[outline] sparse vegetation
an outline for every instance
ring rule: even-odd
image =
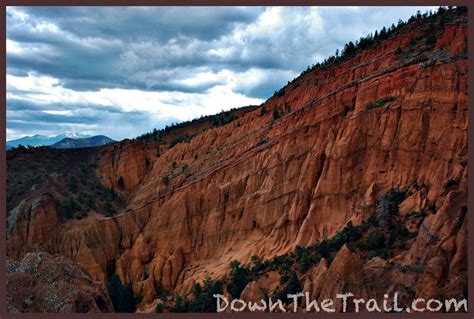
[[[396,101],[394,97],[385,97],[373,102],[368,104],[365,108],[366,110],[370,110],[374,108],[380,107],[390,102]]]
[[[257,142],[255,146],[257,147],[262,145],[268,143],[268,139],[264,139],[260,140],[259,142]]]
[[[207,126],[203,126],[203,130],[220,127],[232,122],[239,118],[243,114],[257,108],[257,106],[248,106],[240,109],[233,108],[227,111],[221,111],[220,113],[206,116],[202,116],[196,119],[179,123],[174,123],[170,125],[166,125],[165,128],[159,130],[155,128],[152,132],[146,133],[138,137],[136,139],[145,142],[157,143],[159,145],[165,145],[168,139],[171,144],[174,140],[173,146],[178,143],[187,142],[184,138],[186,134],[176,134],[181,128],[208,123]],[[188,138],[192,138],[192,135],[188,135]],[[161,152],[159,152],[160,156]]]
[[[31,189],[41,189],[45,187],[54,187],[55,199],[58,204],[58,209],[63,219],[81,219],[87,216],[89,211],[94,210],[98,213],[105,215],[104,205],[109,201],[117,210],[125,206],[122,200],[113,189],[105,188],[96,174],[97,160],[94,156],[95,152],[90,149],[57,149],[46,147],[26,148],[18,147],[9,157],[11,159],[7,161],[7,209],[10,210],[25,198],[25,194],[30,194]]]
[[[192,138],[193,137],[187,134],[183,134],[185,135],[181,135],[174,137],[172,141],[171,142],[170,147],[172,147],[176,145],[176,144],[183,143],[189,143],[191,140]]]
[[[276,256],[269,260],[263,260],[257,256],[252,256],[249,267],[244,266],[237,260],[231,261],[229,277],[223,281],[227,283],[227,290],[233,298],[239,298],[246,285],[253,280],[257,280],[269,271],[276,271],[280,274],[279,287],[272,292],[272,297],[286,300],[286,294],[301,291],[301,286],[298,279],[298,273],[303,274],[316,264],[323,258],[330,264],[343,245],[347,245],[350,251],[359,254],[369,260],[377,256],[388,259],[396,249],[406,249],[406,241],[417,236],[418,232],[409,232],[398,214],[398,206],[405,196],[406,192],[394,188],[382,195],[377,201],[377,205],[387,211],[392,218],[387,219],[388,224],[382,227],[375,216],[371,216],[367,221],[362,221],[357,227],[350,221],[332,237],[324,239],[308,247],[296,246],[294,251],[287,254]],[[195,307],[202,304],[196,300],[188,300],[182,296],[178,296],[170,312],[180,312],[197,311]],[[412,218],[416,215],[423,220],[426,214],[419,212],[405,215],[405,220]],[[192,294],[200,296],[204,289],[200,286],[196,286]],[[384,236],[388,228],[389,232],[388,237]]]
[[[462,6],[458,7],[440,7],[436,13],[429,11],[423,13],[419,12],[415,15],[411,16],[407,21],[399,20],[397,25],[393,24],[389,27],[385,27],[355,41],[350,41],[346,43],[341,51],[337,48],[335,54],[322,61],[307,67],[300,75],[300,77],[316,69],[326,69],[332,66],[336,66],[353,57],[367,49],[374,48],[380,45],[384,40],[388,39],[398,32],[406,32],[404,29],[407,24],[412,23],[425,26],[424,33],[428,45],[436,44],[436,35],[433,34],[433,31],[445,26],[445,13],[453,12],[454,14],[466,12],[467,7]],[[295,82],[298,77],[291,81],[284,87],[274,93],[273,97],[281,97],[285,94],[285,89]],[[413,38],[408,45],[411,47],[415,46],[421,36]],[[435,22],[439,19],[439,23]]]
[[[279,97],[280,97],[284,96],[285,92],[285,88],[283,87],[284,88],[279,89],[281,90],[275,91],[274,96]]]
[[[25,307],[29,307],[33,305],[34,303],[32,298],[26,298],[24,301],[24,303]]]

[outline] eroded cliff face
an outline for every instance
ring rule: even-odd
[[[316,299],[325,299],[347,289],[359,296],[382,298],[385,292],[413,290],[416,297],[467,297],[467,97],[467,24],[463,16],[438,31],[436,45],[427,45],[424,40],[428,31],[421,26],[399,34],[335,67],[311,70],[287,86],[283,95],[271,97],[263,106],[268,112],[262,115],[261,109],[249,112],[227,125],[201,132],[188,143],[181,143],[157,153],[156,146],[128,140],[102,149],[96,172],[106,187],[116,186],[121,176],[125,185],[119,192],[126,200],[128,211],[111,218],[90,217],[79,221],[59,222],[52,198],[36,208],[26,200],[21,208],[32,213],[18,214],[7,241],[7,255],[19,259],[25,252],[38,249],[63,255],[83,265],[93,279],[103,281],[116,271],[124,282],[132,282],[136,294],[143,295],[142,308],[153,303],[158,284],[175,295],[186,293],[207,275],[220,279],[228,273],[230,261],[236,259],[247,264],[253,254],[266,259],[292,251],[296,245],[307,246],[332,236],[350,221],[355,225],[375,214],[376,199],[392,188],[409,189],[414,183],[427,186],[413,192],[400,204],[400,214],[426,209],[430,203],[437,206],[436,214],[428,214],[408,248],[389,260],[376,257],[367,261],[343,246],[330,264],[324,259],[300,277],[301,285]],[[279,277],[250,283],[243,295],[258,298],[262,288],[274,287]],[[283,116],[272,118],[274,108]]]

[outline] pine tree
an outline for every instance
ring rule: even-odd
[[[120,295],[119,307],[119,311],[118,312],[130,313],[134,313],[135,311],[135,299],[133,291],[131,284],[127,284],[122,287],[122,289]]]
[[[241,293],[247,284],[251,280],[248,276],[248,269],[241,266],[240,262],[236,260],[233,260],[230,265],[231,266],[230,281],[228,289],[232,297],[236,299],[240,297]]]
[[[276,119],[280,118],[280,115],[278,110],[276,106],[274,106],[273,109],[273,120],[278,120]]]
[[[113,305],[116,312],[118,312],[119,306],[120,296],[122,288],[122,284],[118,275],[114,273],[109,279],[107,283],[107,287],[109,294],[111,300]]]
[[[295,272],[291,272],[289,281],[288,282],[286,289],[286,294],[294,294],[298,293],[302,291],[302,289],[297,276]]]

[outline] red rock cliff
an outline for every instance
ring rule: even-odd
[[[282,96],[269,99],[264,106],[269,112],[262,116],[259,108],[222,127],[201,132],[188,143],[180,143],[156,156],[156,147],[129,140],[103,149],[96,171],[103,184],[110,187],[122,176],[125,182],[123,194],[131,211],[112,218],[91,218],[59,224],[44,224],[44,216],[51,214],[51,220],[56,221],[54,203],[42,205],[23,222],[19,218],[7,241],[9,257],[17,258],[39,246],[48,252],[61,254],[82,264],[94,280],[103,280],[115,270],[125,282],[132,282],[136,293],[144,295],[143,305],[151,303],[155,297],[154,286],[159,283],[176,294],[186,292],[206,275],[218,278],[227,274],[230,260],[237,259],[246,264],[252,255],[268,258],[292,251],[297,244],[306,246],[332,236],[350,220],[356,225],[375,213],[375,200],[391,188],[409,189],[414,182],[428,187],[413,192],[400,206],[400,214],[428,207],[428,203],[435,203],[438,212],[424,218],[418,234],[407,249],[389,261],[376,257],[367,262],[343,247],[329,267],[324,260],[301,277],[302,284],[316,298],[324,298],[348,287],[361,296],[381,293],[405,285],[412,286],[418,296],[451,296],[464,294],[466,289],[467,159],[467,23],[463,17],[441,29],[433,46],[426,45],[422,36],[427,32],[420,26],[398,34],[334,67],[312,69],[287,86]],[[417,274],[402,272],[400,267],[419,265],[424,265]],[[275,107],[284,115],[273,121],[271,112]],[[258,283],[252,283],[245,294],[254,295]],[[415,43],[410,42],[418,36],[422,38]]]

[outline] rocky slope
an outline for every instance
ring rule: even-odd
[[[112,312],[113,308],[106,289],[103,283],[91,280],[89,276],[85,273],[81,266],[64,257],[58,256],[52,256],[46,253],[38,252],[27,253],[20,261],[7,260],[7,281],[6,285],[7,295],[7,309],[9,313],[31,312]]]
[[[467,297],[467,291],[467,37],[467,18],[465,13],[454,10],[444,14],[442,27],[439,16],[422,23],[412,22],[379,44],[333,66],[314,68],[290,83],[261,107],[242,114],[239,118],[223,126],[199,131],[188,143],[162,144],[158,155],[155,142],[126,141],[98,149],[96,173],[103,186],[115,189],[127,205],[117,216],[106,218],[91,214],[85,219],[64,221],[59,216],[53,191],[45,186],[41,201],[34,197],[26,198],[15,209],[14,219],[9,220],[7,255],[15,259],[21,258],[29,251],[38,249],[59,254],[80,263],[94,280],[104,281],[116,271],[124,282],[132,282],[136,295],[143,295],[140,310],[152,310],[157,298],[157,286],[167,290],[172,296],[189,293],[196,282],[201,282],[207,274],[216,279],[228,276],[230,262],[236,259],[247,265],[254,254],[265,260],[292,252],[297,245],[308,247],[334,235],[350,221],[356,226],[377,214],[378,200],[392,188],[403,190],[405,195],[397,210],[397,216],[414,236],[403,245],[382,257],[366,258],[367,250],[362,248],[354,253],[345,245],[332,255],[316,262],[304,273],[292,265],[302,286],[315,298],[321,300],[347,289],[359,297],[370,296],[380,300],[387,291],[399,291],[407,297]],[[269,273],[247,285],[242,296],[257,298],[279,285],[279,274]],[[416,211],[422,217],[415,226],[407,221]],[[426,40],[433,33],[436,37],[434,43]]]

